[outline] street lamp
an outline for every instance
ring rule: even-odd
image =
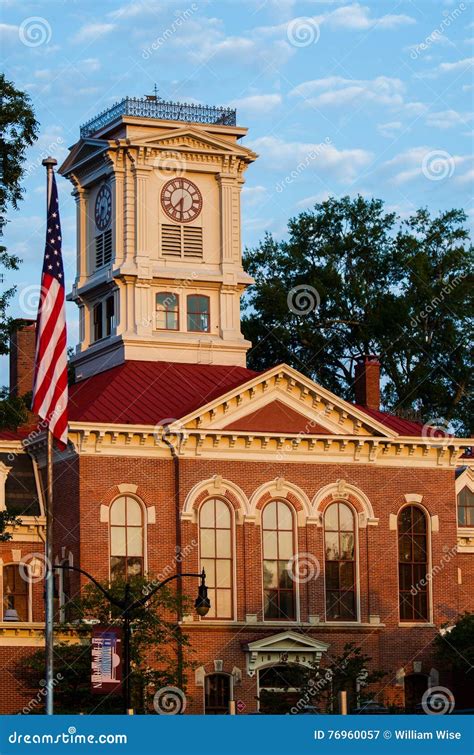
[[[124,634],[123,657],[124,674],[123,685],[124,713],[128,714],[131,710],[131,689],[130,685],[131,663],[130,647],[131,633],[131,613],[138,608],[144,607],[151,598],[170,581],[187,577],[200,578],[201,582],[198,591],[198,596],[195,601],[195,609],[200,617],[207,615],[211,605],[207,593],[205,581],[206,576],[204,568],[200,573],[190,573],[174,574],[155,585],[147,594],[140,598],[133,600],[130,594],[130,585],[128,581],[125,585],[125,593],[123,599],[117,599],[107,590],[90,574],[83,569],[67,564],[55,564],[54,569],[66,569],[77,572],[85,576],[98,588],[111,604],[122,610],[123,614]]]

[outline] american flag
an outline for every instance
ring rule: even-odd
[[[37,318],[35,368],[32,409],[46,424],[54,437],[63,448],[67,442],[67,407],[68,397],[64,270],[61,252],[61,232],[57,188],[54,173],[52,173],[51,191],[48,205],[46,242],[41,285],[41,292]]]

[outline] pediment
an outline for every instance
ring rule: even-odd
[[[67,175],[73,168],[77,168],[82,163],[87,162],[95,157],[100,155],[109,148],[108,141],[96,139],[86,139],[80,141],[75,145],[72,148],[68,156],[60,167],[58,172],[62,175]]]
[[[287,652],[291,651],[310,652],[324,652],[329,648],[329,644],[313,638],[307,635],[303,635],[292,631],[286,631],[248,643],[248,650],[251,652]]]
[[[189,430],[217,431],[258,435],[318,436],[323,435],[393,438],[397,434],[355,406],[345,401],[287,365],[280,365],[261,374],[181,419],[180,426]]]
[[[149,136],[133,140],[133,146],[154,148],[159,149],[180,149],[190,151],[239,156],[240,157],[247,157],[252,160],[256,158],[256,154],[251,150],[237,143],[232,143],[226,140],[208,134],[199,129],[187,126],[182,128],[169,131],[160,135]]]

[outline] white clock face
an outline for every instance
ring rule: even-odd
[[[99,190],[96,200],[95,207],[95,219],[96,225],[99,231],[104,231],[109,225],[111,218],[111,208],[112,200],[111,191],[108,185],[104,184]]]
[[[172,219],[181,223],[186,223],[191,221],[198,217],[202,208],[202,196],[197,186],[192,182],[184,178],[176,178],[167,182],[163,188],[161,194],[161,202],[164,212]]]

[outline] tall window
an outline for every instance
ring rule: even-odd
[[[262,516],[264,608],[264,620],[294,620],[296,616],[295,584],[290,573],[291,566],[290,562],[294,555],[294,523],[292,509],[284,501],[272,501],[265,506]]]
[[[326,509],[324,514],[325,546],[325,578],[326,600],[326,619],[337,621],[353,621],[357,620],[356,599],[356,551],[354,513],[348,504],[340,502],[331,503]]]
[[[203,332],[209,332],[210,326],[210,312],[209,297],[200,295],[191,295],[187,297],[187,327],[188,331]]]
[[[399,595],[400,621],[423,622],[428,621],[428,582],[426,578],[428,565],[428,545],[426,516],[422,509],[416,506],[407,506],[400,511],[398,518],[399,579]]]
[[[110,569],[112,579],[116,578],[125,579],[132,576],[143,575],[144,571],[144,538],[143,509],[137,500],[128,496],[122,496],[113,502],[110,509]]]
[[[457,497],[458,515],[458,526],[474,527],[474,492],[466,486],[460,490]]]
[[[227,503],[220,499],[214,498],[206,501],[202,504],[199,514],[201,570],[203,567],[206,572],[206,581],[211,607],[207,617],[212,618],[231,619],[233,615],[233,592],[232,588],[233,556],[232,533],[232,517],[230,509]]]
[[[93,312],[93,337],[94,341],[100,340],[103,336],[103,306],[102,301],[94,305]]]
[[[179,310],[178,295],[168,292],[156,294],[156,328],[164,330],[179,330]]]
[[[29,613],[28,609],[29,605],[29,585],[20,572],[20,567],[14,563],[3,567],[3,619],[5,616],[5,611],[9,609],[13,609],[17,612],[19,620],[25,622],[29,620]]]
[[[115,323],[115,303],[114,296],[109,296],[105,301],[105,335],[110,336]]]

